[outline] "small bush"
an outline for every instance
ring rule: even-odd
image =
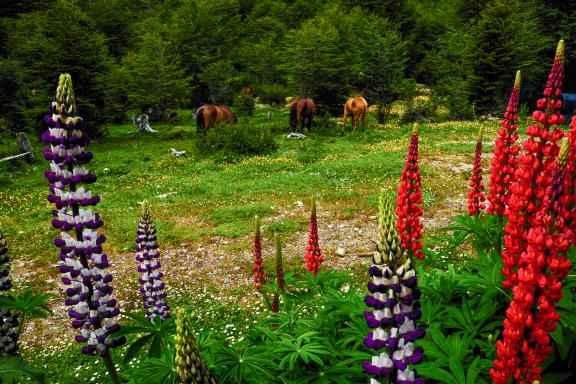
[[[235,155],[258,155],[271,153],[278,148],[278,144],[276,143],[269,127],[258,125],[254,125],[243,122],[233,124],[220,124],[213,127],[205,133],[198,136],[195,142],[196,147],[200,153],[216,153],[229,160],[234,159]]]
[[[238,116],[253,116],[255,108],[255,101],[254,97],[250,94],[243,93],[235,97],[233,106],[234,110]]]

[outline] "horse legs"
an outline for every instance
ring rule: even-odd
[[[367,113],[366,109],[363,109],[361,113],[361,116],[362,126],[364,130],[366,127],[366,111]]]
[[[358,126],[359,118],[358,112],[357,112],[353,114],[353,127],[354,131],[356,131]]]
[[[344,132],[344,128],[346,123],[347,117],[347,112],[348,112],[346,107],[345,105],[344,112],[342,126],[342,135]]]

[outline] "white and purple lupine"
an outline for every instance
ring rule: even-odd
[[[18,338],[18,330],[19,322],[16,314],[9,310],[5,309],[0,309],[0,356],[12,356],[17,354],[18,350],[17,342]],[[6,292],[12,288],[12,284],[9,278],[9,268],[8,263],[9,261],[7,244],[2,232],[0,230],[0,296],[7,296]]]
[[[397,230],[394,210],[390,199],[382,195],[380,199],[379,230],[379,239],[369,272],[371,279],[368,284],[369,293],[365,298],[365,304],[374,310],[364,312],[368,327],[372,329],[364,340],[366,346],[375,350],[384,350],[373,357],[371,361],[364,361],[362,365],[365,371],[372,376],[370,384],[386,383],[407,384],[423,384],[425,380],[416,377],[416,371],[410,368],[410,364],[417,364],[423,360],[423,351],[421,347],[416,347],[414,341],[425,336],[424,328],[419,328],[414,324],[421,316],[419,299],[420,293],[415,272],[412,266],[412,262],[401,247],[401,241]]]
[[[136,260],[140,262],[137,269],[142,275],[139,279],[141,286],[140,290],[147,318],[151,319],[155,316],[159,316],[162,321],[170,317],[169,311],[169,307],[166,301],[165,283],[161,281],[163,274],[160,270],[159,249],[157,242],[156,230],[149,211],[147,202],[145,202],[142,217],[138,225],[136,241]]]
[[[43,142],[51,145],[43,150],[45,158],[50,161],[50,170],[44,173],[50,183],[48,201],[55,204],[56,209],[52,211],[52,225],[61,231],[61,237],[54,240],[55,245],[60,248],[60,262],[59,269],[63,275],[61,279],[62,283],[67,286],[65,304],[69,306],[68,314],[72,319],[72,327],[80,332],[75,338],[78,343],[86,343],[82,348],[82,352],[89,355],[109,356],[109,349],[125,343],[125,338],[116,339],[111,334],[121,328],[115,319],[119,313],[118,301],[112,297],[112,275],[104,271],[109,265],[108,256],[103,253],[102,245],[106,238],[96,230],[104,224],[98,214],[92,212],[92,207],[100,201],[99,196],[91,194],[84,186],[96,181],[96,176],[83,166],[92,160],[92,152],[87,152],[84,147],[91,141],[83,130],[84,120],[77,115],[71,77],[68,73],[60,75],[55,101],[51,103],[50,112],[44,120],[49,127],[42,137]]]

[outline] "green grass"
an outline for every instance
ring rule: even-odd
[[[90,144],[95,158],[89,166],[98,176],[98,181],[90,187],[93,192],[101,195],[102,201],[97,208],[106,223],[104,229],[109,239],[106,246],[110,253],[131,249],[136,225],[140,214],[139,202],[150,200],[163,244],[170,245],[202,240],[206,236],[240,237],[250,231],[252,217],[257,214],[271,222],[277,212],[269,207],[291,207],[296,200],[303,201],[313,194],[328,202],[343,200],[350,202],[351,209],[374,209],[377,205],[377,193],[382,188],[393,189],[401,171],[411,131],[411,126],[390,124],[377,127],[371,116],[367,129],[355,132],[348,131],[344,137],[324,134],[338,134],[338,124],[322,127],[322,134],[314,131],[306,141],[287,139],[284,134],[276,134],[279,150],[270,155],[239,159],[233,163],[221,163],[219,159],[197,153],[194,143],[195,127],[188,111],[181,111],[179,121],[171,124],[152,123],[158,134],[141,134],[130,124],[109,126],[109,135]],[[42,161],[31,166],[21,161],[14,163],[0,163],[0,220],[15,256],[22,255],[39,260],[39,264],[55,261],[56,254],[49,244],[57,233],[49,228],[49,212],[51,208],[46,202],[47,184],[42,175],[49,163]],[[468,123],[421,124],[420,131],[421,153],[452,153],[472,152],[478,124]],[[264,115],[271,108],[256,109],[256,115],[248,121],[261,126],[267,125],[277,130],[286,125],[287,115],[283,109],[272,109],[274,118],[269,122]],[[296,231],[296,227],[288,222],[279,225],[278,230],[289,233]],[[30,136],[37,155],[43,146],[35,135]],[[170,148],[187,151],[185,157],[175,158],[170,153]],[[426,194],[427,203],[432,204],[437,196],[430,188]],[[4,151],[13,144],[6,138],[1,145]],[[204,227],[189,225],[190,220],[203,223]]]

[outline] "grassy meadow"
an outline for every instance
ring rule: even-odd
[[[95,159],[87,166],[99,177],[90,190],[103,198],[96,208],[105,223],[103,230],[107,237],[104,249],[109,254],[115,279],[114,285],[123,310],[139,310],[138,282],[134,257],[134,240],[143,200],[149,201],[158,232],[169,303],[173,307],[185,304],[196,308],[197,328],[224,331],[230,342],[235,342],[264,311],[251,284],[251,237],[255,215],[262,217],[266,268],[272,269],[272,238],[274,231],[282,234],[288,271],[302,271],[309,217],[309,199],[314,194],[319,202],[320,243],[326,256],[328,267],[353,271],[352,284],[362,287],[367,279],[365,268],[369,260],[359,255],[371,251],[376,237],[378,194],[382,189],[395,191],[403,167],[412,126],[395,121],[379,126],[371,115],[366,128],[353,133],[348,124],[345,136],[340,135],[340,120],[328,119],[315,126],[306,140],[288,139],[288,115],[285,109],[259,105],[253,118],[240,118],[240,122],[271,128],[279,149],[267,155],[246,157],[200,153],[195,143],[197,139],[195,124],[188,111],[180,111],[178,120],[172,123],[152,123],[155,134],[140,133],[132,123],[108,126],[108,135],[89,144]],[[0,163],[0,225],[8,241],[12,263],[12,277],[16,293],[30,287],[36,292],[53,293],[50,304],[54,314],[49,319],[32,321],[25,325],[20,351],[32,364],[58,374],[52,382],[100,382],[104,371],[102,367],[80,353],[69,327],[57,268],[58,254],[52,242],[58,232],[50,227],[50,205],[47,201],[48,185],[42,174],[49,164],[42,160],[32,166],[21,161]],[[433,234],[438,227],[450,224],[450,219],[464,211],[475,142],[480,124],[475,122],[420,123],[420,167],[423,179],[425,238]],[[485,138],[485,155],[492,151],[491,141],[496,135],[497,123],[488,123]],[[0,158],[16,150],[5,138],[0,145]],[[40,158],[42,146],[36,135],[31,135],[32,144]],[[344,258],[335,255],[338,244],[348,249]],[[435,267],[445,265],[431,257],[423,262]],[[169,152],[171,148],[187,153],[177,158]],[[487,155],[483,161],[486,169],[489,163]],[[434,247],[434,242],[426,240],[429,247]]]

